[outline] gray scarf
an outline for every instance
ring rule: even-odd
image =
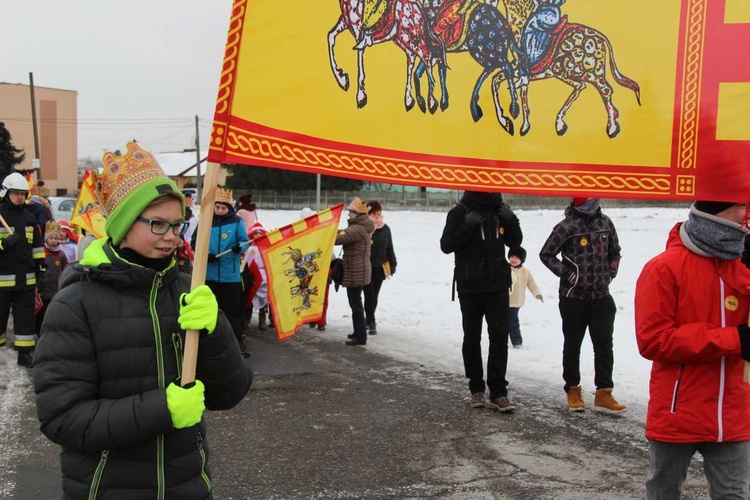
[[[688,220],[680,227],[680,233],[683,243],[691,250],[700,255],[718,258],[722,260],[733,260],[739,258],[744,249],[744,240],[749,231],[736,223],[698,210],[692,205]]]
[[[595,214],[600,207],[600,198],[588,198],[585,202],[574,208],[583,214],[591,215]]]

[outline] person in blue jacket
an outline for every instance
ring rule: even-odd
[[[244,345],[243,334],[243,326],[244,306],[242,302],[241,255],[246,248],[249,241],[243,221],[234,211],[231,190],[219,187],[216,191],[213,217],[209,243],[208,263],[206,273],[206,283],[216,296],[220,308],[226,315],[232,327],[244,357],[249,357],[249,352]],[[195,240],[198,230],[194,234],[193,248],[195,248]]]

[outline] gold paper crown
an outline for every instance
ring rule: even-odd
[[[49,197],[50,193],[50,189],[48,187],[44,186],[35,186],[33,190],[35,195],[45,198]]]
[[[370,206],[368,205],[359,198],[355,197],[352,201],[347,208],[347,210],[356,212],[360,214],[369,214]]]
[[[52,233],[57,234],[59,234],[62,230],[60,223],[55,221],[47,221],[45,227],[45,236]]]
[[[217,187],[215,191],[215,198],[214,203],[226,203],[233,206],[232,194],[232,190],[227,188]]]
[[[107,214],[111,214],[120,202],[138,187],[153,179],[166,177],[164,172],[151,154],[139,147],[135,141],[126,144],[127,152],[123,155],[119,155],[114,152],[106,152],[101,159],[104,166],[102,174],[91,173],[93,180],[95,193]]]

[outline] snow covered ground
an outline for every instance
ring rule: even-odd
[[[454,255],[445,255],[440,251],[439,242],[445,220],[446,213],[384,211],[385,222],[391,227],[398,264],[397,274],[383,285],[377,314],[378,336],[370,338],[366,349],[443,371],[463,374],[461,352],[462,335],[459,303],[451,301],[451,281]],[[664,249],[668,233],[675,223],[687,218],[688,209],[662,208],[606,209],[617,229],[622,249],[622,259],[618,276],[609,288],[618,307],[614,338],[615,364],[613,376],[616,399],[629,406],[629,416],[645,420],[650,363],[639,355],[635,339],[633,301],[636,281],[644,264]],[[560,391],[561,405],[564,398],[561,362],[563,341],[557,301],[557,278],[539,262],[538,252],[553,227],[564,216],[561,210],[515,211],[521,222],[528,256],[525,266],[531,270],[545,297],[543,304],[528,294],[526,304],[520,311],[521,328],[524,341],[523,349],[510,349],[508,375],[511,399],[514,386],[532,390],[536,386]],[[335,294],[332,288],[328,316],[329,325],[349,331],[351,319],[344,289]],[[583,344],[581,358],[582,384],[586,400],[593,400],[593,352],[588,335]],[[299,211],[259,211],[259,219],[268,230],[298,219]],[[333,335],[331,328],[320,336]],[[486,352],[487,340],[485,335],[482,342]]]

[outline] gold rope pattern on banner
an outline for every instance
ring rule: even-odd
[[[697,146],[698,141],[702,62],[706,16],[706,0],[690,0],[687,10],[687,27],[685,37],[685,56],[683,65],[680,127],[679,132],[677,166],[682,169],[696,168]]]
[[[227,135],[226,151],[237,156],[266,159],[283,164],[302,166],[335,172],[382,178],[389,181],[406,180],[416,182],[430,181],[445,184],[499,185],[519,188],[582,189],[659,194],[670,193],[670,180],[668,175],[644,175],[601,172],[565,172],[499,171],[467,165],[457,166],[453,165],[435,166],[411,163],[396,159],[382,159],[348,153],[317,149],[280,142],[271,138],[239,133],[235,130],[230,130]]]
[[[239,51],[239,44],[241,40],[241,36],[246,0],[235,0],[231,17],[230,22],[225,51],[225,56],[223,62],[215,111],[218,114],[223,114],[228,110],[229,104],[229,98],[232,93],[233,75]]]

